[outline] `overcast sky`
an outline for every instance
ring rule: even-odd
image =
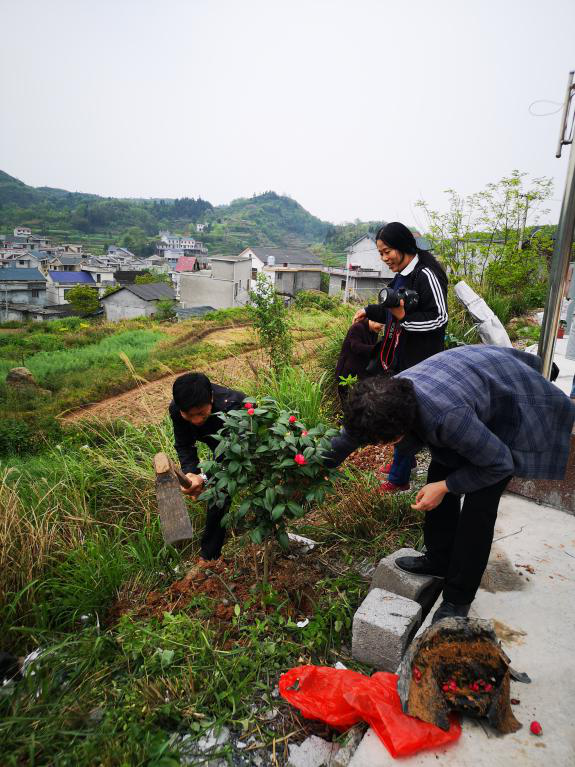
[[[0,0],[2,39],[0,46],[0,168],[29,184],[122,197],[203,197],[216,205],[271,189],[292,196],[314,215],[337,223],[355,218],[393,220],[423,226],[422,214],[412,206],[422,196],[437,208],[445,204],[444,190],[451,187],[462,193],[475,192],[516,168],[555,179],[555,201],[562,198],[568,150],[555,160],[560,114],[535,118],[528,109],[537,100],[563,101],[568,71],[575,68],[575,0],[143,0]],[[551,112],[555,104],[538,104],[532,111]],[[560,203],[554,201],[551,221],[556,219]]]

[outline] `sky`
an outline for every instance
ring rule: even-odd
[[[555,159],[561,114],[534,116],[558,110],[564,99],[568,72],[575,67],[575,1],[563,0],[271,0],[0,0],[0,25],[3,30],[0,51],[0,169],[35,187],[43,185],[118,197],[199,197],[218,205],[269,190],[290,195],[314,215],[336,223],[355,220],[396,220],[425,229],[425,218],[413,204],[423,197],[434,209],[445,209],[449,187],[466,196],[519,168],[534,177],[549,176],[556,181],[548,222],[557,222],[570,147]]]

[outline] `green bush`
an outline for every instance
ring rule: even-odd
[[[331,298],[324,292],[313,290],[308,290],[297,293],[294,301],[295,305],[298,309],[311,308],[315,308],[327,311],[334,309],[339,304],[335,300]]]

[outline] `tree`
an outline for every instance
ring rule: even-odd
[[[176,303],[173,299],[163,299],[156,302],[156,310],[154,314],[155,319],[162,321],[167,320],[173,319],[176,315],[175,309]]]
[[[135,279],[135,284],[147,284],[160,283],[173,284],[170,276],[166,273],[154,270],[149,270],[138,275]]]
[[[259,404],[246,403],[244,408],[221,415],[223,428],[215,438],[219,443],[214,452],[214,460],[202,461],[201,466],[209,478],[200,499],[223,508],[230,496],[239,493],[242,501],[239,506],[234,505],[221,521],[224,527],[246,523],[251,527],[250,538],[256,545],[265,542],[263,584],[267,583],[270,561],[270,545],[275,537],[284,550],[289,547],[286,525],[288,521],[302,517],[310,503],[322,501],[331,483],[329,478],[335,473],[324,468],[322,455],[330,448],[331,438],[338,432],[320,424],[308,430],[295,414],[280,409],[272,398],[263,398]]]
[[[293,342],[287,322],[287,313],[283,301],[276,292],[273,285],[264,273],[258,273],[255,287],[250,293],[250,298],[255,311],[254,325],[257,331],[262,346],[269,356],[271,365],[276,373],[291,363]]]
[[[79,314],[89,314],[98,310],[99,304],[98,289],[87,285],[78,285],[66,292],[65,298]]]
[[[542,230],[534,232],[528,224],[535,224],[540,216],[549,212],[543,206],[552,194],[552,180],[544,177],[526,181],[527,174],[514,170],[511,175],[489,185],[482,191],[462,198],[454,189],[447,190],[449,201],[448,211],[442,212],[433,210],[422,200],[416,204],[426,212],[429,227],[428,232],[435,254],[444,265],[452,278],[465,279],[478,287],[484,292],[499,292],[508,296],[529,287],[533,295],[533,302],[538,303],[545,285],[547,270],[546,254],[550,246],[548,233]]]

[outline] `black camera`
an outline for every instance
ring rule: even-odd
[[[403,299],[405,312],[408,313],[413,310],[418,306],[419,296],[417,292],[410,289],[402,288],[396,289],[385,287],[379,291],[379,304],[387,308],[394,308],[399,306]]]

